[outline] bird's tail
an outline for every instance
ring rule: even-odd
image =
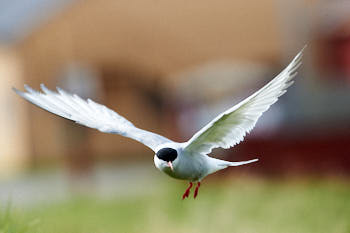
[[[207,158],[210,159],[210,165],[211,165],[209,169],[208,174],[210,174],[216,172],[216,171],[224,169],[230,166],[239,166],[251,163],[258,161],[258,159],[255,159],[246,161],[234,162],[226,161],[210,157]]]
[[[228,164],[226,165],[231,166],[239,166],[255,162],[259,161],[257,160],[259,159],[255,159],[246,161],[234,162],[228,162]]]

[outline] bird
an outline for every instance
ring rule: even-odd
[[[105,133],[118,134],[135,140],[150,148],[154,153],[154,165],[161,171],[173,178],[189,181],[189,185],[182,196],[182,199],[188,198],[193,185],[196,184],[193,198],[197,197],[199,188],[203,179],[210,174],[229,167],[244,165],[258,161],[258,159],[254,159],[246,161],[232,162],[219,159],[209,156],[214,148],[219,148],[228,149],[243,141],[245,136],[253,129],[260,116],[288,90],[286,89],[294,83],[293,79],[297,74],[297,70],[301,64],[304,47],[284,70],[260,89],[242,101],[230,108],[220,114],[192,136],[187,142],[176,142],[158,134],[139,128],[125,118],[114,111],[90,99],[83,99],[77,95],[69,93],[58,87],[56,92],[49,89],[43,84],[40,85],[42,92],[34,90],[29,85],[24,85],[26,91],[23,92],[15,88],[12,88],[17,94],[33,104],[52,113],[87,127],[93,128]]]

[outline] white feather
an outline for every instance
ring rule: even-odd
[[[26,93],[13,88],[16,93],[32,103],[50,112],[88,127],[97,129],[102,132],[117,134],[137,140],[150,148],[154,151],[162,144],[167,143],[171,143],[172,141],[164,137],[154,133],[137,128],[131,122],[105,106],[97,103],[89,99],[87,101],[74,94],[75,95],[70,94],[59,88],[57,88],[57,92],[51,91],[42,84],[41,83],[41,88],[44,93],[39,92],[26,85],[25,84]]]
[[[239,143],[244,139],[245,135],[251,131],[259,118],[271,105],[277,101],[280,96],[284,94],[289,86],[293,84],[292,78],[296,76],[296,70],[301,64],[303,48],[288,66],[276,77],[259,90],[252,95],[226,111],[222,113],[194,135],[185,145],[185,151],[207,154],[211,152],[213,148],[217,148],[219,147],[227,149]]]

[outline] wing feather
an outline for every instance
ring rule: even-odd
[[[276,77],[259,90],[247,98],[231,108],[222,113],[199,131],[185,144],[185,150],[192,152],[199,152],[205,154],[211,153],[212,149],[220,147],[226,149],[231,147],[239,143],[244,139],[245,135],[252,130],[260,116],[287,91],[286,89],[293,84],[292,79],[296,76],[297,72],[296,71],[301,64],[303,49],[298,54],[286,68]]]
[[[52,113],[80,124],[107,133],[117,134],[137,140],[155,151],[158,146],[162,144],[172,142],[171,140],[157,134],[137,128],[129,121],[112,110],[103,105],[97,103],[89,99],[85,100],[74,94],[70,94],[59,88],[57,88],[57,93],[40,84],[43,93],[39,92],[26,85],[25,84],[26,93],[13,88],[16,93],[30,102]]]

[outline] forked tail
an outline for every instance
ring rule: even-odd
[[[234,162],[226,161],[210,157],[207,157],[211,160],[210,164],[211,164],[209,171],[209,175],[210,174],[219,170],[224,169],[230,166],[239,166],[251,163],[258,161],[258,159],[255,159],[246,161]]]
[[[231,166],[239,166],[255,162],[259,161],[257,160],[259,159],[255,159],[246,161],[234,162],[228,162],[228,164],[226,165]]]

